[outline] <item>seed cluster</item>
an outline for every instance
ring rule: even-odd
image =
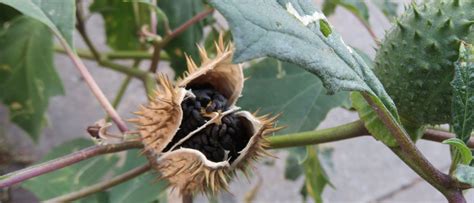
[[[232,162],[238,157],[238,152],[242,150],[249,141],[249,136],[241,129],[244,129],[242,122],[235,114],[231,113],[223,117],[220,124],[212,124],[195,134],[178,147],[190,148],[198,150],[204,154],[209,161],[219,162],[228,159]],[[215,90],[209,87],[203,87],[191,89],[196,98],[188,98],[182,102],[183,120],[178,131],[166,148],[165,151],[169,150],[169,148],[193,131],[206,123],[210,118],[204,117],[202,114],[220,111],[224,112],[229,109],[229,105],[227,99],[221,94]]]

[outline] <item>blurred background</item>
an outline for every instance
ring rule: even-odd
[[[369,136],[320,145],[322,149],[328,149],[333,159],[326,170],[333,186],[326,187],[323,196],[324,202],[445,202],[444,197],[415,174],[384,145]],[[54,147],[76,138],[89,138],[85,128],[104,116],[104,112],[80,76],[68,57],[56,53],[54,62],[63,82],[66,92],[65,96],[56,96],[51,99],[47,115],[47,125],[37,143],[32,142],[27,134],[9,121],[8,109],[0,104],[0,173],[16,170],[41,159]],[[251,197],[256,202],[302,202],[300,190],[305,178],[300,177],[295,180],[286,180],[285,173],[286,151],[271,151],[279,158],[262,160],[256,167],[255,177],[247,180],[244,176],[232,182],[230,190],[233,194],[225,193],[219,197],[220,202],[242,202]],[[374,57],[376,44],[362,24],[355,16],[342,7],[337,7],[334,14],[328,18],[330,22],[348,44],[365,52],[372,58]],[[119,87],[118,83],[126,76],[100,67],[95,61],[86,61],[86,65],[108,98],[113,98]],[[420,140],[417,144],[430,161],[438,168],[447,171],[450,164],[449,149],[447,145]],[[140,81],[133,79],[118,110],[124,118],[133,117],[131,113],[138,105],[146,102],[144,90]],[[88,19],[87,26],[89,34],[100,51],[110,50],[105,44],[104,21],[100,15],[94,14]],[[332,109],[318,128],[331,127],[357,120],[357,113],[341,108]],[[383,39],[384,34],[390,27],[390,23],[371,1],[367,1],[370,17],[370,23],[375,34],[379,39]],[[33,202],[37,201],[33,194],[21,188],[13,191],[11,198],[16,202]],[[399,4],[398,13],[402,12],[409,0],[398,0],[393,2]],[[78,48],[87,48],[76,32],[76,44]],[[171,72],[166,62],[162,62],[159,70]],[[474,192],[470,191],[466,196],[468,202],[474,202]],[[200,196],[194,202],[208,202],[207,198]],[[223,19],[216,11],[215,15],[225,24]],[[120,62],[129,65],[131,61],[124,60]],[[322,0],[316,0],[317,5],[322,5]],[[141,66],[148,67],[148,63],[142,63]],[[93,1],[89,0],[85,4],[89,4]],[[169,201],[175,200],[172,196]],[[308,197],[308,202],[313,201]]]

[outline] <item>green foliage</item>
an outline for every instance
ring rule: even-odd
[[[57,95],[63,94],[63,89],[62,84],[53,66],[53,45],[51,32],[45,25],[29,17],[21,16],[11,21],[9,27],[0,31],[0,98],[10,111],[10,119],[31,135],[32,139],[37,140],[42,128],[44,124],[44,114],[47,109],[50,97]]]
[[[322,10],[325,15],[329,15],[333,14],[337,6],[341,6],[343,7],[355,15],[359,18],[367,25],[369,25],[369,11],[367,6],[365,2],[364,1],[356,0],[325,0],[323,5]]]
[[[450,1],[431,1],[425,5],[412,5],[397,22],[396,27],[389,32],[377,53],[375,61],[375,72],[397,105],[400,115],[409,122],[419,125],[426,124],[439,124],[451,122],[451,98],[453,91],[449,83],[453,79],[454,71],[454,63],[458,56],[459,44],[461,40],[472,44],[474,40],[473,24],[474,14],[474,2],[470,1]]]
[[[471,133],[474,127],[474,47],[473,45],[461,43],[459,54],[459,58],[455,64],[455,70],[454,79],[451,83],[453,90],[452,106],[453,122],[452,126],[458,138],[462,140],[467,143],[471,136]]]
[[[198,22],[190,27],[170,42],[164,49],[170,55],[171,61],[171,65],[178,76],[186,70],[186,66],[185,53],[189,55],[198,63],[198,50],[196,46],[203,38],[203,28],[205,24],[204,22]],[[175,29],[190,19],[197,14],[206,10],[202,0],[181,0],[177,1],[173,0],[158,0],[158,5],[168,17],[171,29]],[[163,24],[159,24],[159,33],[164,35]]]
[[[40,21],[48,26],[59,37],[65,40],[69,45],[69,46],[74,47],[73,42],[73,34],[75,22],[75,5],[74,0],[33,0],[29,1],[7,0],[0,0],[0,4],[5,4],[14,8],[25,15],[29,16],[35,19]]]
[[[319,150],[313,146],[309,146],[305,148],[307,149],[308,156],[303,163],[305,176],[305,185],[306,193],[313,198],[316,203],[322,203],[322,195],[325,185],[331,184],[325,172],[321,162],[318,156]]]
[[[380,119],[375,111],[373,110],[360,93],[354,91],[351,95],[352,105],[358,112],[360,119],[364,121],[365,125],[368,130],[377,140],[381,141],[388,146],[392,146],[393,147],[398,145],[396,140],[393,137],[389,130]],[[410,136],[414,141],[418,140],[423,134],[424,128],[420,126],[411,126],[405,125],[405,129]]]
[[[109,172],[114,167],[118,160],[118,156],[115,154],[110,154],[86,160],[76,164],[32,179],[22,184],[22,186],[35,194],[40,200],[44,200],[75,191],[96,183],[103,179],[105,174]],[[84,139],[75,139],[77,140],[70,141],[53,149],[40,162],[44,162],[73,152],[92,145],[93,143]]]
[[[148,172],[135,178],[108,190],[109,202],[113,203],[117,203],[138,202],[151,202],[158,199],[159,196],[163,193],[165,193],[167,184],[164,180],[158,181],[157,178],[158,174],[154,174],[153,172]],[[124,165],[114,170],[115,174],[121,174],[133,169],[134,168],[143,165],[147,163],[145,157],[140,155],[140,150],[127,150],[127,156]]]
[[[397,12],[398,4],[394,2],[396,1],[390,0],[372,0],[372,1],[384,14],[387,18],[391,19],[391,20],[396,18],[397,16]]]
[[[324,15],[314,7],[311,1],[256,1],[216,0],[211,2],[226,18],[230,25],[236,45],[236,52],[234,56],[234,62],[240,62],[260,57],[268,56],[296,64],[310,72],[319,76],[329,93],[334,93],[341,90],[365,91],[377,96],[376,99],[381,99],[385,107],[381,106],[382,109],[388,108],[394,117],[398,117],[394,105],[382,86],[362,58],[343,42],[340,36],[334,30],[327,38],[320,30],[319,20],[325,19]]]
[[[457,180],[461,182],[466,183],[474,187],[474,167],[466,165],[460,164],[456,167],[455,173],[454,171],[454,176]]]
[[[253,65],[245,70],[245,76],[249,78],[245,83],[244,90],[242,96],[239,100],[238,106],[251,111],[259,110],[261,114],[271,113],[275,114],[281,112],[282,114],[278,121],[278,125],[286,126],[288,127],[278,132],[278,134],[283,134],[311,130],[315,129],[324,118],[330,109],[339,106],[348,101],[348,95],[345,91],[334,95],[326,95],[321,82],[317,77],[301,69],[296,65],[288,63],[280,62],[274,59],[265,59]]]
[[[458,164],[462,164],[469,165],[473,159],[473,157],[471,151],[466,145],[463,141],[457,138],[451,138],[442,142],[445,144],[449,144],[452,148],[453,151],[452,166],[457,166]]]
[[[134,2],[126,2],[114,0],[99,0],[93,2],[90,7],[90,12],[97,12],[101,14],[105,23],[106,37],[107,44],[112,48],[118,50],[123,50],[140,49],[141,46],[138,33],[141,27],[149,22],[149,10],[148,6]]]

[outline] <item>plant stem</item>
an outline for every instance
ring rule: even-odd
[[[59,40],[66,50],[66,51],[76,67],[77,68],[94,95],[97,99],[101,105],[117,126],[121,132],[125,132],[129,130],[128,129],[125,123],[110,103],[91,75],[82,61],[71,49],[67,43],[64,39],[60,38]]]
[[[44,201],[47,202],[70,202],[87,196],[98,192],[107,190],[107,189],[129,180],[138,176],[150,170],[150,164],[145,164],[147,165],[140,166],[133,169],[111,179],[84,188],[78,191],[70,193]]]
[[[15,172],[0,177],[0,188],[6,187],[43,174],[54,171],[92,157],[103,154],[138,148],[143,148],[142,143],[138,141],[130,141],[119,144],[100,146],[92,146],[59,158]],[[356,121],[331,128],[317,130],[269,137],[268,140],[270,143],[270,149],[277,149],[285,147],[293,147],[309,145],[335,141],[368,135],[368,131],[366,130],[362,121]],[[453,134],[445,136],[441,138],[437,138],[438,133],[433,133],[431,129],[428,135],[426,132],[423,138],[430,137],[430,140],[437,141],[441,141],[449,136],[454,136]],[[402,153],[402,151],[395,149],[391,149],[398,153]],[[403,155],[401,158],[405,159],[407,156]],[[411,159],[407,159],[407,161],[412,161]]]
[[[158,68],[158,64],[160,60],[161,52],[164,46],[165,46],[173,39],[190,27],[203,19],[213,12],[215,10],[212,8],[210,8],[200,13],[199,13],[184,23],[175,29],[170,33],[164,37],[162,41],[158,42],[156,42],[154,46],[154,50],[151,64],[149,70],[149,72],[155,73],[156,72]]]
[[[449,176],[443,173],[433,166],[422,154],[410,138],[408,134],[399,125],[393,118],[390,114],[379,107],[373,100],[371,96],[367,93],[363,92],[362,94],[364,98],[372,108],[377,114],[384,124],[388,129],[399,145],[399,147],[390,147],[403,161],[419,175],[423,178],[429,183],[436,188],[450,201],[448,194],[453,192],[451,186],[455,185],[455,181]]]
[[[44,163],[33,166],[14,172],[5,175],[0,178],[0,188],[8,187],[13,185],[24,181],[37,176],[57,170],[81,161],[90,158],[103,154],[112,153],[129,149],[138,148],[142,148],[143,146],[141,142],[136,141],[134,142],[123,142],[125,143],[89,147],[73,153],[48,161]]]
[[[103,58],[111,60],[118,59],[151,59],[153,54],[146,51],[134,50],[127,50],[125,51],[112,51],[104,53],[99,53],[102,57]],[[91,60],[97,60],[89,50],[81,49],[76,48],[76,52],[81,58]],[[65,49],[59,46],[55,46],[54,49],[56,52],[66,54],[66,53]],[[169,55],[165,52],[161,52],[160,57],[163,60],[170,60],[170,59]]]
[[[359,120],[353,122],[335,127],[320,130],[303,132],[284,135],[274,136],[268,138],[269,142],[271,143],[270,148],[274,149],[290,147],[311,145],[347,139],[366,135],[370,135],[369,134],[364,125],[363,121]]]
[[[123,81],[120,87],[119,86],[119,91],[118,91],[114,100],[112,104],[114,108],[117,108],[122,99],[127,88],[131,81],[132,77],[129,75],[127,75],[125,79]],[[138,69],[140,67],[138,67],[141,61],[137,59],[135,60],[134,61],[132,66],[134,69]]]

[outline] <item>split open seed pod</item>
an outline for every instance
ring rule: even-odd
[[[244,80],[243,71],[240,64],[232,64],[233,48],[231,44],[225,46],[221,36],[216,46],[217,53],[215,57],[210,58],[204,49],[199,47],[202,64],[198,66],[191,58],[187,57],[188,72],[176,84],[172,84],[165,76],[159,76],[158,81],[160,86],[150,100],[149,104],[140,107],[137,118],[130,120],[136,123],[145,147],[145,152],[154,168],[161,174],[161,178],[167,179],[172,187],[180,190],[181,194],[190,194],[198,192],[209,193],[215,193],[223,189],[227,190],[228,182],[235,174],[238,169],[246,174],[252,161],[267,153],[264,149],[269,145],[264,136],[280,129],[274,125],[276,117],[262,116],[257,116],[246,111],[241,111],[235,105],[242,92]]]

